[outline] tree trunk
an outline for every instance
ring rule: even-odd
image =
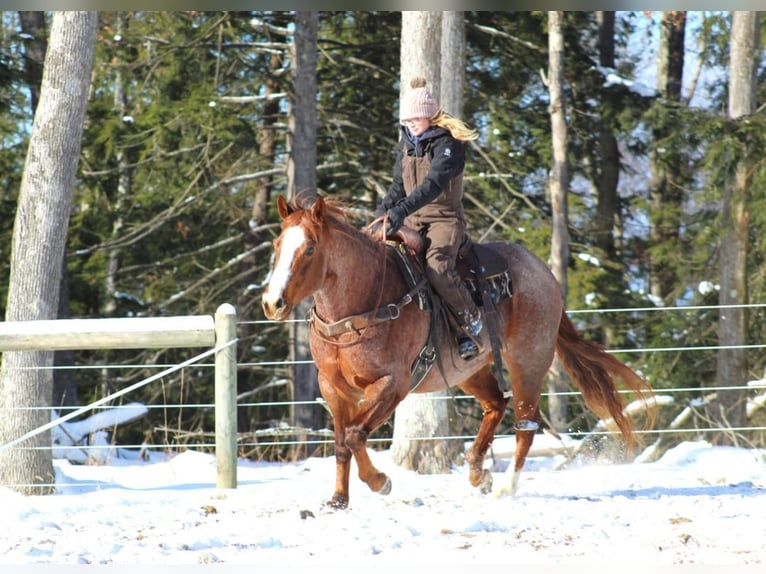
[[[279,80],[276,76],[281,68],[281,56],[272,53],[269,64],[269,72],[264,81],[264,94],[267,98],[263,104],[262,124],[259,137],[258,157],[267,165],[274,165],[276,156],[278,140],[275,126],[279,112],[280,100],[268,98],[279,91]],[[239,291],[236,304],[239,321],[238,335],[242,341],[253,341],[265,336],[260,327],[253,323],[253,308],[259,304],[259,298],[253,297],[247,285],[252,283],[254,274],[258,267],[258,255],[254,253],[242,261],[241,266],[242,287]],[[249,253],[258,245],[271,240],[266,232],[260,231],[259,227],[267,222],[268,209],[275,176],[267,175],[255,182],[251,215],[244,239],[244,252]],[[237,369],[237,389],[251,389],[255,377],[251,370]],[[247,432],[251,427],[247,419],[245,407],[239,407],[238,428],[240,432]],[[241,363],[251,359],[251,345],[241,345],[239,349]]]
[[[561,286],[562,297],[566,300],[567,284],[567,267],[569,255],[568,213],[567,198],[568,187],[566,101],[563,89],[564,75],[563,11],[549,11],[548,15],[549,31],[549,60],[548,85],[550,96],[550,115],[552,135],[553,161],[549,177],[549,189],[552,206],[552,221],[551,270]],[[557,357],[553,363],[548,385],[551,394],[548,401],[550,423],[556,431],[565,431],[568,425],[566,397],[559,394],[568,390],[568,382]]]
[[[117,179],[117,196],[111,200],[113,217],[112,221],[111,240],[117,240],[123,232],[124,223],[123,218],[124,205],[131,192],[131,171],[125,149],[118,145],[115,149],[115,158],[118,172]],[[109,248],[107,255],[107,266],[105,275],[104,288],[106,299],[103,308],[104,315],[113,317],[117,309],[117,301],[114,296],[117,290],[117,281],[116,277],[120,266],[121,251],[119,247],[114,246]],[[127,114],[127,96],[124,78],[125,62],[114,66],[114,108],[122,118]],[[125,15],[118,12],[115,16],[114,26],[117,34],[123,35],[125,31]],[[103,380],[107,379],[105,371]]]
[[[466,56],[465,33],[465,17],[463,12],[453,11],[444,11],[442,16],[441,54],[440,75],[440,97],[438,101],[446,112],[458,118],[462,118],[465,83],[465,66]]]
[[[615,135],[618,106],[612,99],[608,90],[603,90],[602,95],[601,116],[599,124],[600,161],[598,165],[597,188],[598,195],[595,220],[594,240],[606,261],[613,261],[616,255],[615,240],[615,231],[619,211],[618,192],[620,161],[617,139]],[[615,68],[614,46],[615,12],[610,11],[597,12],[599,23],[599,61],[602,67]],[[610,267],[605,268],[613,271],[608,282],[613,290],[621,291],[621,271]]]
[[[650,241],[654,249],[650,269],[650,291],[656,299],[669,302],[678,283],[674,265],[667,259],[670,254],[676,255],[680,227],[683,198],[680,170],[682,161],[679,152],[666,141],[678,127],[662,119],[653,129],[653,144],[650,154],[651,175],[650,180]],[[682,11],[663,12],[660,45],[657,62],[657,90],[666,101],[680,103],[684,60],[684,45],[686,13]]]
[[[455,62],[449,72],[464,68],[463,26],[456,23],[457,14],[453,13],[448,16],[448,38],[442,35],[442,12],[412,11],[402,13],[402,22],[400,68],[401,77],[400,96],[410,89],[410,79],[418,74],[426,78],[429,90],[443,107],[458,105],[457,100],[462,98],[462,85],[456,77],[442,78],[440,72],[446,68],[446,61]],[[400,466],[424,474],[449,473],[455,453],[455,444],[441,437],[450,435],[450,402],[445,391],[428,395],[412,395],[404,399],[396,409],[391,453],[393,461]],[[441,87],[447,80],[451,86],[444,92],[450,94],[450,102],[443,101]]]
[[[34,113],[39,101],[44,62],[47,48],[45,17],[45,12],[39,11],[19,11],[19,18],[22,31],[25,35],[24,46],[24,79],[30,90],[32,113]]]
[[[316,172],[317,153],[316,148],[317,135],[316,89],[318,15],[317,11],[297,11],[295,17],[295,31],[292,70],[294,87],[290,99],[288,147],[288,179],[289,195],[293,197],[306,194],[315,195],[317,183]],[[293,400],[299,403],[293,407],[292,419],[295,426],[311,429],[320,428],[323,420],[323,413],[314,403],[319,394],[316,365],[311,360],[308,328],[304,319],[313,301],[308,299],[296,307],[292,317],[297,321],[290,323],[290,337],[293,366]],[[307,457],[306,445],[297,445],[294,452],[295,457]],[[312,404],[299,404],[306,401]]]
[[[112,223],[111,238],[115,245],[110,246],[106,255],[106,270],[104,280],[104,291],[105,299],[102,312],[105,317],[112,317],[117,316],[118,307],[117,290],[117,276],[120,269],[122,258],[122,250],[118,245],[124,230],[123,214],[125,210],[125,204],[132,192],[132,173],[126,150],[123,146],[116,146],[114,151],[117,170],[117,182],[116,197],[111,198],[110,202]],[[127,114],[128,104],[125,78],[126,62],[116,62],[114,69],[114,85],[113,108],[122,118]],[[117,389],[110,388],[109,368],[104,368],[101,372],[101,390],[102,396],[107,396]],[[116,33],[122,36],[127,28],[126,15],[122,11],[115,14],[114,26]]]
[[[621,217],[618,189],[621,166],[620,155],[616,134],[618,130],[617,118],[623,107],[614,90],[606,87],[598,91],[598,97],[600,101],[598,125],[599,143],[599,159],[594,164],[594,185],[597,197],[592,237],[598,250],[597,256],[602,262],[602,275],[597,284],[597,290],[610,302],[615,304],[624,299],[623,265],[621,265],[618,254],[618,244],[621,237]],[[615,11],[598,11],[596,13],[598,24],[598,32],[599,64],[605,68],[615,68]],[[614,327],[607,322],[600,325],[601,341],[609,346],[614,339]]]
[[[41,90],[20,189],[13,236],[6,321],[55,319],[58,311],[60,281],[75,180],[80,154],[81,140],[92,70],[98,20],[97,12],[68,11],[54,13]],[[48,351],[4,352],[0,381],[0,399],[2,406],[0,421],[0,445],[7,445],[50,421],[51,413],[53,351]],[[26,493],[51,493],[54,479],[50,432],[37,434],[13,447],[0,449],[0,483]]]
[[[720,285],[719,302],[721,306],[747,305],[747,245],[749,229],[749,215],[746,202],[747,191],[751,184],[751,166],[747,158],[738,158],[739,162],[732,181],[724,186],[722,222],[724,231],[720,249]],[[733,120],[753,113],[755,109],[755,94],[760,38],[760,13],[751,11],[734,11],[733,15],[731,37],[729,95],[729,117]],[[717,386],[722,387],[740,386],[746,384],[748,377],[747,350],[741,347],[746,343],[747,316],[745,307],[726,307],[719,310],[719,344],[722,348],[718,351],[717,366]],[[717,400],[711,406],[711,416],[722,428],[743,426],[746,422],[746,394],[741,390],[719,390]],[[716,433],[713,440],[725,444],[736,444],[736,437],[731,433]]]
[[[24,44],[25,53],[24,58],[24,79],[30,91],[31,112],[33,117],[39,101],[47,42],[45,13],[38,11],[20,11],[19,15],[22,30],[26,37]],[[53,370],[53,397],[52,404],[56,407],[77,405],[77,389],[74,370],[67,368]],[[65,318],[70,316],[68,277],[66,261],[62,261],[62,274],[60,283],[59,306],[58,318]],[[70,350],[54,352],[54,366],[59,367],[71,367],[74,363],[74,352]]]

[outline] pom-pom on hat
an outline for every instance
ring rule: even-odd
[[[426,80],[422,77],[413,77],[410,83],[412,89],[403,96],[400,105],[400,121],[417,118],[432,118],[437,115],[440,110],[438,103],[430,92],[426,88]]]

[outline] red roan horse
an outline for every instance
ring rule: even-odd
[[[389,418],[411,389],[410,367],[428,337],[431,311],[421,310],[416,303],[406,304],[408,288],[388,248],[346,221],[342,209],[319,197],[309,205],[290,205],[280,195],[277,209],[282,220],[281,235],[274,241],[275,257],[270,280],[261,300],[265,315],[272,320],[286,320],[298,303],[313,294],[315,318],[342,328],[328,334],[311,327],[310,349],[318,370],[319,389],[334,419],[336,470],[335,492],[328,504],[338,509],[348,506],[351,457],[355,458],[360,479],[374,491],[387,495],[392,487],[389,478],[372,464],[366,448],[367,437]],[[633,370],[607,353],[600,346],[581,338],[565,313],[560,286],[546,265],[521,245],[500,242],[489,244],[508,262],[513,286],[513,296],[500,302],[495,309],[502,354],[510,376],[516,431],[515,463],[508,483],[495,491],[514,493],[539,421],[539,402],[544,378],[556,351],[565,370],[582,393],[588,407],[601,417],[612,417],[630,449],[634,443],[631,421],[623,414],[623,404],[614,383],[613,376],[644,400],[652,391]],[[493,358],[486,327],[482,335],[483,352],[469,361],[461,360],[453,348],[454,339],[448,333],[437,346],[442,359],[440,368],[433,368],[414,392],[432,392],[455,386],[478,399],[484,414],[474,443],[467,455],[470,483],[488,493],[492,487],[492,474],[482,465],[508,403],[491,370]],[[387,320],[370,320],[377,309],[391,307]]]

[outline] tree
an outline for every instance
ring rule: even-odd
[[[463,12],[453,11],[443,11],[442,16],[441,55],[440,76],[441,80],[439,101],[443,109],[448,113],[456,117],[462,118],[464,106],[466,46],[465,29],[465,17]]]
[[[761,158],[740,157],[732,159],[736,167],[730,180],[723,188],[722,209],[723,234],[720,247],[720,284],[719,303],[722,307],[718,312],[719,344],[717,368],[717,386],[726,388],[743,385],[748,379],[747,350],[743,347],[746,341],[747,315],[745,306],[748,300],[747,283],[747,253],[750,215],[747,206],[747,196],[751,183],[752,165]],[[760,12],[736,10],[733,14],[730,47],[730,66],[728,115],[732,122],[754,113],[760,36]],[[742,427],[746,420],[746,394],[740,390],[719,390],[717,401],[711,406],[711,414],[721,427]],[[723,443],[731,444],[736,441],[729,433],[720,433],[715,436]]]
[[[395,411],[393,439],[391,446],[391,455],[394,462],[406,468],[425,474],[448,473],[450,469],[454,453],[448,441],[439,437],[449,436],[449,404],[445,398],[450,395],[444,392],[416,396],[410,395],[401,402]],[[450,36],[443,38],[442,12],[402,12],[400,97],[410,89],[410,79],[417,75],[427,79],[429,89],[440,104],[445,105],[441,98],[441,86],[448,81],[453,83],[450,93],[456,90],[462,94],[455,80],[441,77],[442,63],[441,54],[448,53],[453,56],[460,53],[461,30],[460,26],[449,26]]]
[[[619,188],[622,160],[618,144],[619,124],[618,119],[624,105],[623,98],[619,91],[601,81],[596,90],[597,138],[595,142],[595,159],[590,170],[592,174],[591,184],[595,189],[596,203],[591,236],[594,251],[600,262],[600,273],[595,283],[602,300],[607,304],[624,306],[625,297],[624,267],[619,257],[619,250],[622,243],[622,218]],[[602,70],[616,70],[616,13],[612,11],[598,11],[595,16],[598,27],[598,62]],[[610,345],[617,341],[614,323],[601,321],[600,336],[605,344]]]
[[[30,90],[31,99],[30,103],[34,114],[40,95],[40,86],[42,78],[44,62],[47,46],[45,16],[45,12],[39,11],[19,11],[19,17],[21,28],[25,36],[24,78]]]
[[[561,294],[566,302],[567,284],[567,267],[569,259],[569,222],[567,206],[567,191],[569,187],[569,174],[567,166],[567,138],[566,97],[564,93],[564,12],[548,12],[548,44],[549,48],[548,85],[550,96],[551,137],[553,142],[553,162],[548,179],[553,217],[553,233],[551,239],[551,270],[561,286]],[[551,393],[548,403],[551,423],[556,430],[563,431],[568,425],[566,399],[560,398],[560,394],[567,389],[567,380],[557,358],[553,365],[553,373],[548,383]]]
[[[19,18],[24,37],[24,78],[30,92],[30,102],[31,114],[33,117],[39,100],[47,42],[47,37],[45,13],[38,11],[19,11]],[[55,369],[53,375],[53,404],[58,407],[75,405],[77,397],[75,374],[72,369]],[[59,300],[58,318],[69,317],[69,278],[65,261],[62,265],[62,273]],[[54,362],[56,366],[64,365],[71,366],[74,362],[74,352],[70,350],[60,350],[54,352]]]
[[[91,78],[98,20],[97,12],[70,11],[54,13],[41,88],[20,191],[13,235],[9,292],[6,310],[6,321],[53,319],[57,316],[61,273],[76,174],[80,156],[81,139]],[[1,418],[0,423],[0,444],[7,444],[50,421],[53,351],[4,352],[0,381]],[[26,493],[50,493],[53,474],[50,432],[33,435],[17,448],[0,450],[0,483],[12,485]]]
[[[677,275],[674,268],[672,255],[677,251],[684,195],[681,177],[681,152],[671,140],[677,128],[673,116],[666,113],[659,116],[653,127],[653,143],[650,153],[651,174],[650,179],[650,215],[652,223],[650,233],[653,254],[650,269],[650,291],[657,300],[670,302],[677,286]],[[686,11],[669,11],[662,13],[660,44],[657,65],[657,90],[664,101],[662,106],[680,105],[684,60],[684,42],[686,22]]]
[[[566,111],[566,98],[564,92],[564,48],[563,25],[564,12],[550,10],[548,14],[549,22],[549,57],[548,84],[550,96],[550,105],[549,109],[553,149],[553,161],[548,180],[552,209],[551,268],[554,275],[561,285],[562,296],[566,301],[567,283],[567,271],[569,255],[569,245],[567,195],[569,183],[567,160],[567,147],[568,143]],[[566,400],[559,396],[567,387],[567,380],[557,358],[553,366],[553,373],[549,380],[549,387],[552,393],[549,399],[549,410],[551,423],[556,430],[562,431],[566,429],[568,424]]]
[[[316,195],[317,133],[316,88],[318,12],[312,11],[297,11],[295,17],[295,32],[292,63],[293,85],[290,104],[288,144],[288,185],[290,197]],[[294,312],[295,322],[291,323],[291,357],[293,361],[293,399],[299,402],[313,402],[318,395],[317,368],[311,361],[307,323],[302,321],[313,302],[309,299],[298,305]],[[294,407],[294,424],[309,429],[321,428],[324,414],[312,405],[299,404]]]

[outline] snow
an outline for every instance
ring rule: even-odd
[[[139,418],[146,414],[148,410],[146,406],[139,403],[132,402],[117,408],[109,409],[98,412],[82,420],[73,422],[67,422],[55,411],[53,411],[51,433],[54,458],[66,458],[74,462],[84,463],[94,459],[100,462],[106,462],[109,457],[113,456],[115,448],[110,445],[109,433],[103,429],[112,429],[117,426]],[[71,448],[76,445],[98,446],[98,449],[84,449]]]
[[[613,68],[602,66],[593,66],[604,76],[604,86],[609,87],[615,85],[620,85],[625,87],[632,92],[642,97],[649,98],[654,98],[659,96],[659,92],[655,89],[639,81],[635,81],[627,78],[621,75]]]
[[[372,451],[373,461],[393,479],[393,490],[387,497],[372,493],[352,472],[350,508],[336,512],[324,506],[334,490],[335,465],[332,456],[291,463],[270,463],[239,460],[237,489],[217,489],[215,456],[191,450],[172,456],[154,450],[146,461],[130,450],[104,464],[75,464],[66,460],[55,460],[57,495],[27,497],[7,488],[0,488],[3,518],[0,530],[0,571],[9,570],[2,565],[65,564],[272,565],[275,569],[304,564],[325,568],[392,564],[423,565],[509,565],[596,564],[648,565],[709,564],[734,565],[761,564],[766,560],[763,538],[766,533],[766,450],[713,446],[704,441],[682,442],[654,463],[630,464],[584,463],[558,470],[563,455],[530,457],[514,497],[483,495],[468,485],[466,468],[459,465],[446,475],[419,475],[393,464],[388,450]],[[499,469],[509,461],[494,459],[495,484],[502,479]]]

